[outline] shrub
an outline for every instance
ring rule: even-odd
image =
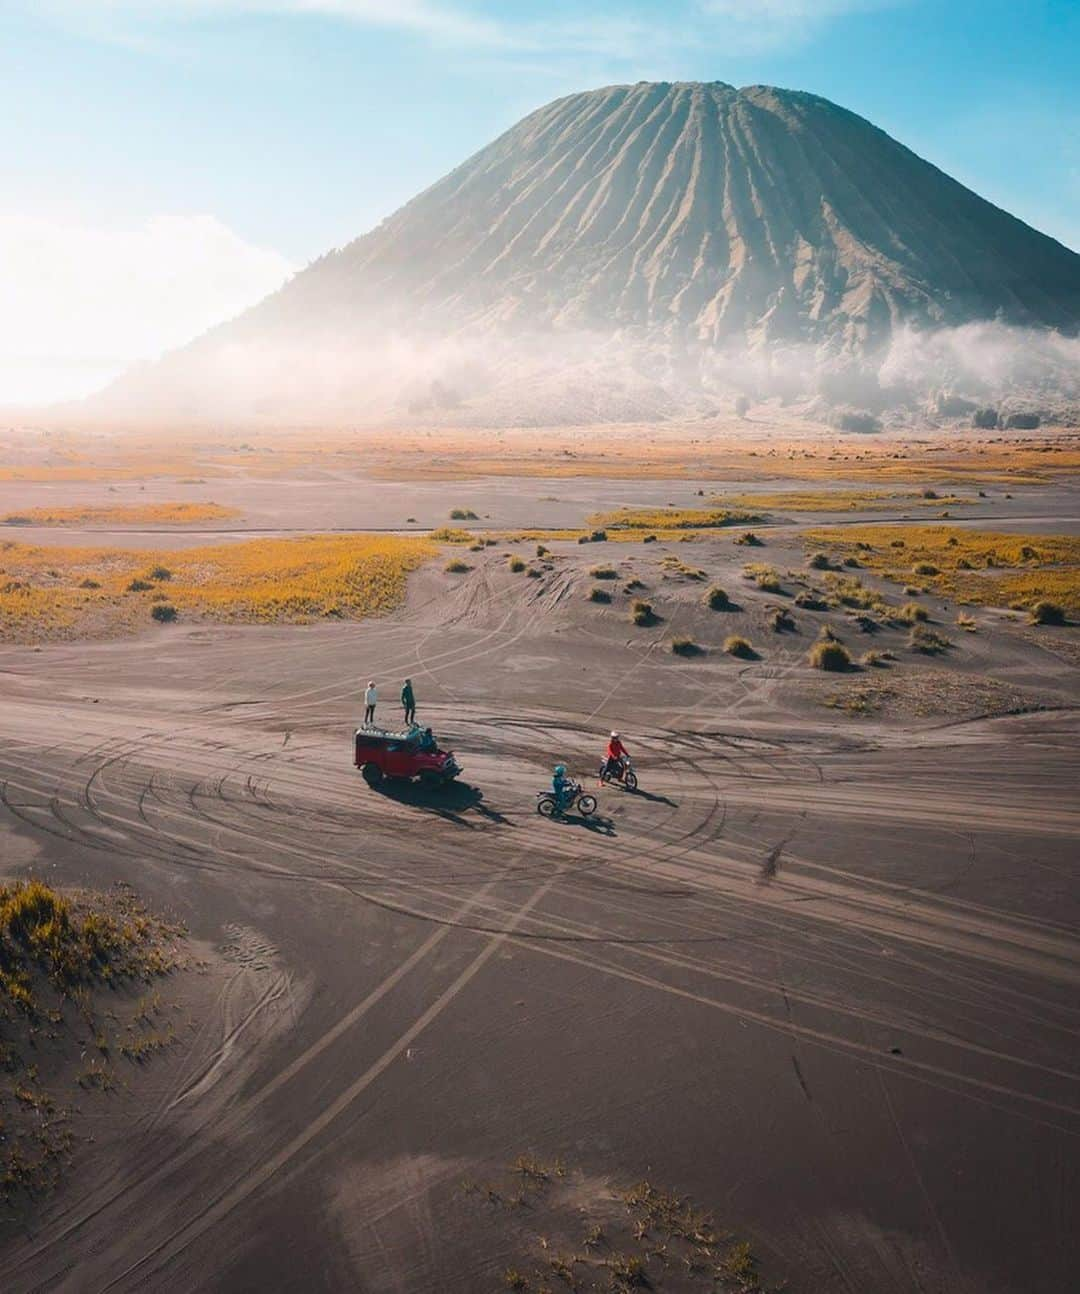
[[[774,593],[778,593],[782,591],[779,577],[776,571],[770,566],[759,564],[750,564],[743,569],[746,577],[754,580],[763,591]]]
[[[643,600],[635,600],[631,607],[631,618],[634,624],[641,626],[646,626],[654,624],[658,618],[651,603]]]
[[[749,640],[739,635],[729,635],[723,643],[723,650],[733,656],[744,659],[754,659],[757,654]]]
[[[149,582],[140,578],[133,578],[127,586],[127,591],[132,592],[138,592],[147,591],[152,588],[152,584]]]
[[[850,568],[858,568],[861,564],[857,558],[850,554],[843,559],[843,566]]]
[[[608,538],[606,530],[598,529],[591,532],[589,536],[589,542],[606,542]]]
[[[529,566],[526,571],[526,574],[528,578],[536,579],[542,577],[542,571],[535,567]]]
[[[477,552],[485,550],[486,545],[481,541],[468,545],[468,550],[472,552]]]
[[[80,581],[79,587],[85,589],[96,589],[101,587],[100,582],[88,577]]]
[[[727,592],[720,586],[714,585],[707,590],[703,598],[704,604],[714,611],[730,609],[732,604]]]
[[[515,554],[510,554],[507,562],[509,571],[515,573],[523,572],[526,568],[526,562],[519,556]]]
[[[908,597],[916,597],[926,592],[925,588],[921,586],[909,585],[905,585],[902,590],[904,595]]]
[[[1040,415],[1031,413],[1012,413],[1005,419],[1005,427],[1009,429],[1035,429],[1039,427],[1041,420]]]
[[[823,611],[827,609],[827,604],[822,598],[812,591],[802,591],[794,599],[795,605],[803,609],[817,611]]]
[[[151,615],[154,620],[161,623],[168,623],[176,620],[178,614],[176,607],[169,603],[165,602],[161,602],[154,605],[151,609]]]
[[[851,668],[852,662],[851,656],[847,648],[840,641],[830,640],[821,640],[814,644],[810,651],[808,659],[811,666],[818,669],[831,672],[842,672]]]
[[[887,668],[888,654],[873,650],[868,650],[862,657],[860,662],[864,667],[875,668]]]
[[[636,577],[631,577],[623,587],[623,591],[627,593],[646,587],[643,581]]]
[[[907,602],[897,609],[894,618],[904,623],[911,624],[918,622],[926,622],[929,618],[929,612],[924,606],[916,602]]]
[[[942,653],[952,645],[948,639],[921,624],[916,624],[911,631],[908,645],[911,650],[928,655],[934,655]]]
[[[469,565],[464,561],[457,558],[453,558],[446,563],[444,570],[449,573],[465,573],[471,569]]]
[[[991,408],[980,408],[975,411],[972,419],[974,427],[980,429],[997,429],[999,421],[998,410]]]
[[[701,654],[703,649],[691,639],[688,637],[677,637],[671,641],[671,650],[673,654],[679,655],[685,657],[691,657]]]
[[[149,579],[154,581],[161,582],[169,581],[172,577],[172,573],[170,569],[161,565],[157,565],[150,570],[149,575]]]
[[[542,544],[537,544],[536,549],[536,557],[544,557],[548,555],[550,550]]]
[[[592,578],[600,580],[614,580],[618,578],[618,573],[613,567],[598,566],[590,569],[589,573]]]
[[[956,564],[956,570],[973,570],[975,568],[972,562],[966,558],[961,557]]]
[[[824,570],[831,568],[831,562],[829,556],[823,552],[815,552],[808,560],[808,566],[814,569]]]
[[[735,539],[735,544],[746,546],[764,546],[764,541],[752,531],[746,531]]]
[[[918,562],[912,568],[912,573],[916,575],[925,576],[935,576],[940,574],[939,568],[928,562]]]
[[[1061,626],[1067,624],[1065,610],[1061,605],[1048,600],[1040,600],[1031,607],[1029,613],[1029,622],[1035,625],[1050,625]]]
[[[478,519],[476,513],[470,509],[458,507],[456,507],[451,510],[449,515],[451,520],[473,520]]]
[[[772,610],[770,617],[770,624],[773,632],[796,631],[796,622],[789,612],[780,606]]]
[[[939,498],[938,492],[930,488],[922,489],[921,497],[926,500],[935,500]]]
[[[968,632],[977,632],[977,623],[973,617],[964,613],[959,613],[956,618],[956,623],[958,627]]]
[[[612,599],[611,593],[606,589],[595,585],[588,593],[588,600],[595,603],[610,603]]]
[[[644,536],[642,542],[645,543],[653,543],[657,542],[657,536],[654,534],[651,534]]]

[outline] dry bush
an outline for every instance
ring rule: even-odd
[[[808,610],[817,611],[823,611],[828,609],[828,604],[815,591],[803,591],[796,595],[794,602],[797,607]]]
[[[452,558],[444,565],[444,571],[455,574],[468,572],[471,568],[468,563],[458,558]]]
[[[177,608],[168,602],[159,602],[152,606],[151,611],[151,615],[154,620],[160,623],[170,623],[177,619]]]
[[[651,603],[644,600],[637,600],[632,603],[631,610],[631,619],[634,624],[640,626],[648,626],[657,622],[658,618]]]
[[[832,562],[827,554],[819,551],[811,555],[808,559],[807,563],[812,569],[826,570],[831,568]]]
[[[772,609],[769,618],[769,623],[773,632],[794,632],[797,628],[795,619],[785,608],[777,607]]]
[[[757,655],[750,641],[744,637],[737,635],[730,635],[724,640],[723,649],[727,654],[743,659],[754,659]]]
[[[820,640],[814,644],[810,650],[808,658],[810,665],[818,669],[831,672],[842,672],[848,670],[852,667],[852,659],[849,651],[843,644],[835,640]]]
[[[913,624],[917,622],[926,622],[929,618],[929,613],[926,607],[916,602],[909,602],[896,609],[892,619],[908,624]]]
[[[764,541],[754,531],[747,531],[736,538],[734,542],[739,545],[746,546],[764,546]]]
[[[908,645],[911,650],[926,655],[935,655],[943,653],[952,646],[951,642],[942,635],[922,624],[917,624],[912,628],[909,638]]]
[[[473,520],[478,519],[476,513],[471,509],[460,507],[455,507],[450,511],[449,516],[451,520]]]
[[[589,601],[596,603],[610,603],[613,599],[610,591],[602,587],[594,586],[589,592],[587,596]]]
[[[515,554],[508,555],[507,563],[508,569],[513,573],[520,573],[526,570],[526,563],[523,558]]]
[[[1067,623],[1065,610],[1062,606],[1054,602],[1046,600],[1040,600],[1031,607],[1029,613],[1029,622],[1036,625],[1049,625],[1062,626]]]
[[[673,654],[685,657],[691,657],[702,654],[703,648],[697,644],[694,640],[688,637],[677,637],[672,640],[670,648]]]
[[[614,568],[607,566],[597,566],[590,569],[589,574],[592,578],[600,580],[614,580],[618,578],[618,573]]]
[[[732,607],[731,601],[726,591],[718,585],[713,585],[705,593],[703,599],[704,604],[712,610],[726,610]]]

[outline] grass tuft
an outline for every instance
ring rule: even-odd
[[[730,635],[724,640],[723,649],[727,654],[743,659],[757,659],[757,654],[750,641],[744,637],[737,635]]]
[[[631,619],[634,624],[640,626],[650,626],[656,624],[659,618],[656,613],[651,602],[643,600],[635,600],[631,606]]]
[[[688,637],[677,637],[671,641],[671,649],[672,653],[683,657],[693,657],[703,654],[703,648],[697,644],[694,640]]]
[[[1046,600],[1039,600],[1029,610],[1029,622],[1035,625],[1047,625],[1062,626],[1067,623],[1065,609],[1057,603]]]
[[[843,644],[835,640],[820,640],[814,644],[809,653],[808,659],[811,666],[824,671],[835,672],[843,672],[849,670],[852,666],[851,654]]]

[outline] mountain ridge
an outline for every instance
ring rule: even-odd
[[[236,352],[252,346],[334,357],[335,380],[341,354],[392,339],[418,361],[435,350],[485,338],[624,336],[646,364],[669,368],[685,352],[708,367],[710,355],[736,347],[764,356],[771,348],[812,347],[818,362],[878,366],[900,330],[930,331],[984,321],[1073,335],[1080,329],[1080,256],[981,198],[860,116],[809,92],[711,82],[640,82],[571,94],[538,108],[362,236],[322,257],[253,309],[194,343],[155,371],[169,385],[182,368],[224,346]]]

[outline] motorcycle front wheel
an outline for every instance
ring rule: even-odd
[[[577,806],[580,813],[584,816],[591,815],[597,809],[597,802],[595,797],[586,794],[579,797]]]
[[[624,786],[630,791],[636,791],[638,784],[638,780],[635,773],[631,771],[627,771],[624,776]]]

